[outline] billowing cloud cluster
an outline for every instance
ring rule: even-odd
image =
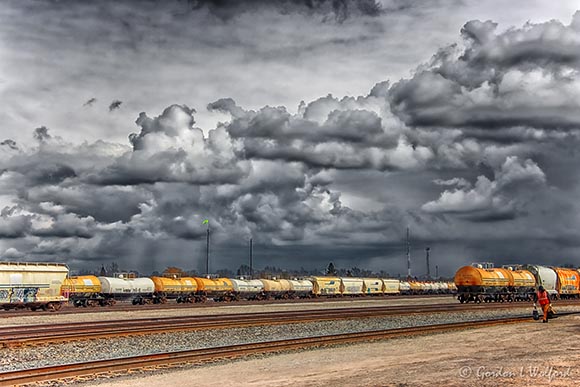
[[[194,110],[184,105],[171,105],[154,119],[141,112],[136,122],[141,131],[129,135],[130,147],[102,142],[78,145],[68,143],[45,127],[34,130],[35,143],[21,150],[6,145],[2,171],[3,194],[15,196],[15,205],[4,208],[0,221],[0,233],[3,238],[18,241],[4,250],[6,258],[23,251],[44,258],[65,256],[74,261],[110,261],[121,255],[135,255],[135,244],[160,247],[166,241],[204,241],[205,231],[200,220],[210,217],[215,239],[226,245],[237,246],[252,235],[257,243],[282,246],[292,243],[319,243],[320,236],[343,244],[345,233],[364,240],[378,228],[391,229],[395,219],[382,219],[379,213],[362,213],[341,205],[341,194],[330,187],[334,179],[328,170],[377,168],[414,168],[419,164],[414,157],[428,150],[407,144],[403,131],[383,127],[384,103],[374,96],[338,100],[330,96],[302,106],[297,114],[289,115],[284,108],[264,108],[257,112],[244,110],[229,99],[210,104],[211,109],[227,110],[232,116],[231,122],[219,125],[205,135],[200,128],[195,127]],[[367,153],[371,148],[377,154],[383,153],[396,162],[370,162]],[[355,233],[351,226],[368,216],[375,218],[369,226],[359,224]],[[313,161],[317,156],[330,160],[325,164]],[[259,146],[272,145],[268,152],[259,152]],[[296,156],[289,157],[285,150],[293,150]],[[371,240],[382,238],[378,233]]]
[[[128,152],[105,169],[87,177],[90,183],[105,185],[136,185],[144,183],[167,182],[186,182],[194,184],[235,184],[244,176],[248,174],[251,165],[237,159],[233,143],[223,128],[210,131],[208,138],[204,138],[202,130],[194,127],[193,110],[184,105],[171,105],[160,116],[153,119],[142,112],[136,122],[142,131],[138,134],[134,133],[129,136],[134,152]]]
[[[497,24],[490,21],[482,22],[477,20],[466,23],[461,32],[464,42],[464,47],[454,45],[441,49],[428,64],[420,67],[412,78],[398,82],[390,89],[389,94],[392,110],[408,125],[421,127],[460,128],[472,128],[476,130],[498,130],[510,127],[534,128],[541,130],[570,130],[580,128],[580,12],[576,12],[569,26],[555,20],[539,24],[529,23],[518,29],[510,29],[502,33],[496,33]]]
[[[431,150],[421,145],[411,144],[401,128],[385,109],[385,101],[381,92],[388,84],[382,84],[375,86],[368,96],[355,98],[347,97],[340,100],[329,95],[307,104],[301,103],[298,114],[292,115],[283,107],[265,107],[258,111],[246,111],[238,106],[230,99],[222,99],[208,105],[208,109],[231,113],[232,121],[225,126],[229,134],[238,141],[244,157],[291,162],[301,162],[313,168],[354,169],[376,169],[380,170],[409,169],[421,167],[433,157]]]

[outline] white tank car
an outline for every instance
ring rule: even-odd
[[[400,284],[400,293],[405,295],[411,293],[411,287],[409,282],[405,281],[401,281]]]
[[[436,288],[436,292],[439,294],[444,294],[448,292],[449,291],[449,287],[447,283],[443,282],[436,282],[435,284]]]
[[[98,277],[101,283],[101,293],[106,296],[117,299],[131,299],[141,295],[149,295],[153,293],[155,288],[154,282],[149,278],[129,278],[121,277],[123,278],[107,277]]]
[[[536,286],[542,285],[546,290],[550,296],[557,295],[556,285],[557,281],[557,276],[556,272],[552,269],[544,266],[536,265],[524,265],[522,268],[531,272],[534,276],[536,280]]]
[[[307,295],[312,293],[313,289],[313,285],[311,281],[305,280],[289,280],[291,288],[292,293],[296,295]]]
[[[235,293],[239,294],[242,297],[254,297],[263,291],[264,287],[263,283],[259,280],[250,280],[234,279],[230,279]]]

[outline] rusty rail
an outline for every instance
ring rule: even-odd
[[[350,302],[380,301],[399,300],[436,299],[448,300],[452,303],[457,303],[453,294],[429,294],[427,295],[394,295],[348,296],[332,297],[280,299],[256,300],[244,300],[228,302],[218,302],[210,301],[203,303],[176,303],[173,299],[164,304],[133,305],[128,301],[120,301],[113,305],[102,307],[98,306],[92,307],[75,307],[69,304],[64,305],[57,313],[59,315],[68,314],[91,313],[108,312],[113,311],[118,312],[152,310],[162,310],[211,308],[235,305],[240,306],[250,305],[254,306],[269,305],[302,303],[307,304],[323,304],[329,302],[335,303]],[[11,309],[7,311],[0,309],[0,318],[4,317],[48,315],[55,314],[53,312],[38,310],[33,312],[28,310]]]
[[[187,331],[234,328],[324,321],[367,318],[375,318],[389,316],[417,314],[459,312],[485,310],[490,310],[489,305],[475,305],[454,304],[450,305],[416,305],[389,307],[379,307],[324,309],[305,311],[296,311],[257,313],[250,313],[154,318],[143,318],[139,319],[50,324],[9,327],[0,328],[0,346],[6,347],[26,345],[35,345],[112,337],[154,334],[181,331]],[[507,304],[499,304],[491,309],[503,309],[518,307],[529,307],[529,305]]]
[[[425,326],[331,335],[324,336],[256,343],[156,354],[87,362],[0,373],[0,386],[5,386],[91,375],[148,368],[148,367],[163,366],[187,363],[196,364],[226,359],[233,359],[249,355],[262,354],[341,344],[381,340],[398,337],[440,333],[451,331],[525,322],[531,321],[530,317],[509,318]],[[574,314],[579,312],[561,313],[561,315]]]

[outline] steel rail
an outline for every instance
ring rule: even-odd
[[[341,344],[381,340],[399,337],[422,335],[485,327],[497,325],[520,323],[530,321],[530,316],[445,324],[442,324],[352,333],[255,343],[244,344],[147,355],[53,366],[0,373],[0,386],[5,386],[77,377],[137,369],[186,363],[191,364],[198,364],[213,361],[238,358],[249,355],[262,354]],[[567,312],[560,315],[576,314],[580,312]]]
[[[92,313],[115,311],[117,312],[149,310],[161,310],[210,308],[228,306],[241,306],[252,305],[256,306],[301,303],[314,304],[330,302],[342,302],[399,300],[436,299],[448,299],[451,301],[457,302],[452,294],[431,294],[427,295],[396,295],[350,296],[310,298],[280,299],[258,300],[245,300],[226,302],[217,302],[211,301],[203,303],[177,303],[172,300],[167,303],[163,304],[131,305],[129,301],[121,301],[111,306],[79,307],[75,307],[71,305],[64,305],[56,314],[60,315],[67,314]],[[5,311],[0,309],[0,319],[3,317],[48,315],[52,315],[56,312],[39,310],[34,311],[13,309]]]
[[[130,336],[183,331],[237,328],[256,326],[276,325],[322,321],[330,321],[415,314],[460,312],[469,311],[490,310],[484,306],[458,304],[451,308],[440,305],[396,307],[378,307],[327,309],[323,310],[253,313],[218,315],[173,317],[70,323],[33,325],[0,328],[0,346],[7,347],[26,345],[35,345],[111,337]],[[512,308],[506,304],[503,308]],[[492,309],[500,309],[499,306]]]

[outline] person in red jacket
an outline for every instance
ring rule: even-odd
[[[538,290],[535,295],[535,301],[541,306],[543,313],[543,322],[546,323],[548,322],[548,313],[550,309],[550,301],[549,296],[547,292],[543,287],[544,286],[539,286]]]

